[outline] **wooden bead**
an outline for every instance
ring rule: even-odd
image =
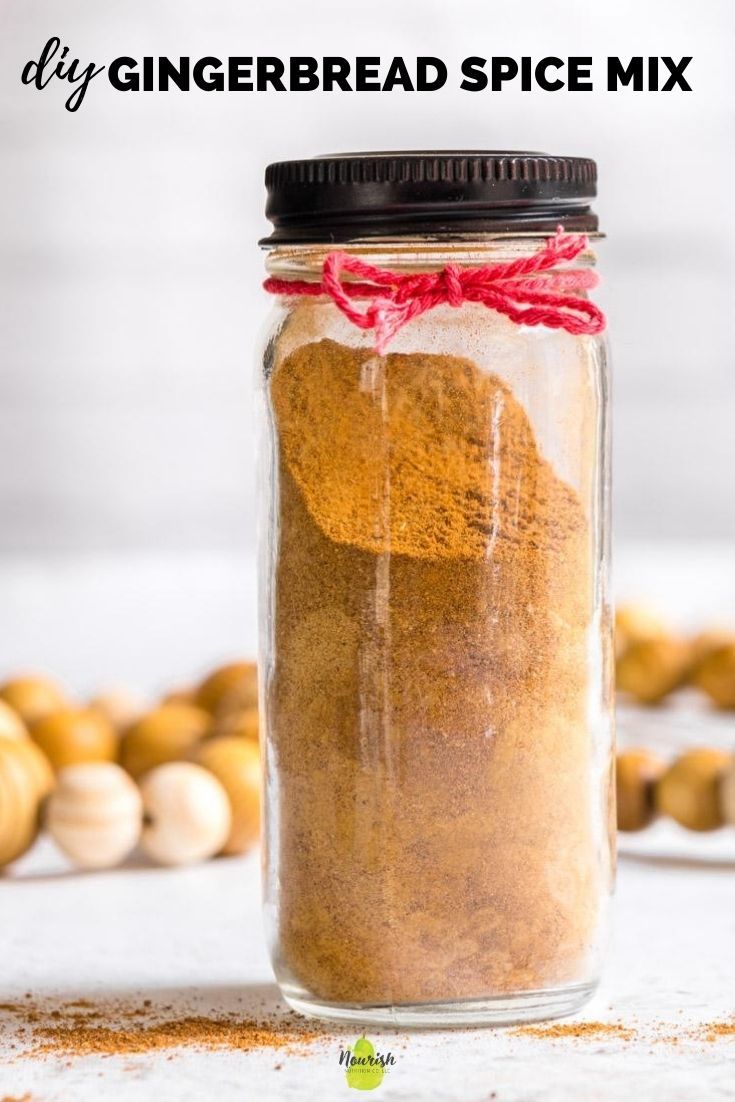
[[[215,775],[225,789],[230,802],[232,817],[230,832],[221,852],[225,854],[238,854],[246,852],[257,842],[260,830],[260,801],[261,779],[260,756],[257,743],[238,736],[226,736],[212,739],[202,743],[197,752],[196,761]]]
[[[120,735],[132,724],[139,719],[145,710],[140,700],[135,694],[124,688],[112,688],[95,695],[89,702],[89,707],[105,716]]]
[[[19,677],[6,681],[0,688],[0,698],[12,708],[29,727],[39,719],[68,706],[68,701],[66,695],[61,688],[48,678],[36,675]]]
[[[155,767],[168,762],[185,759],[195,744],[209,733],[212,721],[210,715],[201,708],[186,704],[167,704],[154,709],[131,726],[124,735],[121,744],[121,764],[136,779]]]
[[[656,638],[665,637],[671,634],[668,626],[655,610],[643,604],[629,604],[618,607],[615,612],[615,650],[617,658],[632,645],[642,641]]]
[[[89,869],[112,867],[122,861],[138,843],[142,822],[142,800],[138,788],[122,768],[111,762],[96,762],[70,766],[59,773],[57,788],[47,803],[46,825],[58,846],[79,867]]]
[[[160,706],[171,704],[179,704],[196,705],[196,689],[179,688],[169,691],[162,696],[159,702]]]
[[[112,761],[117,757],[118,738],[110,722],[98,712],[88,708],[65,708],[37,720],[30,728],[31,737],[44,752],[56,771],[68,766],[93,761]]]
[[[210,674],[201,684],[197,692],[197,703],[213,715],[221,715],[231,712],[256,707],[258,703],[258,680],[257,665],[252,662],[238,662],[221,667]]]
[[[714,704],[723,709],[735,709],[735,642],[729,641],[713,647],[699,662],[691,678],[692,682],[710,697]]]
[[[43,801],[55,787],[55,775],[50,761],[38,745],[29,738],[18,740],[15,750],[16,755],[21,759],[30,777],[39,801]]]
[[[733,758],[730,765],[724,774],[720,783],[720,797],[723,816],[727,824],[735,825],[735,758]]]
[[[729,644],[735,643],[735,635],[727,628],[710,628],[694,636],[690,641],[691,658],[689,676],[691,683],[696,684],[698,673],[703,664],[707,662],[716,651]]]
[[[0,700],[0,737],[26,739],[28,736],[27,727],[17,712],[13,709],[4,701]]]
[[[18,740],[0,739],[0,866],[7,866],[27,851],[37,835],[39,803],[31,777],[11,747],[18,745]]]
[[[14,861],[25,853],[34,840],[38,831],[41,801],[53,783],[53,775],[40,750],[26,739],[0,737],[0,866],[4,866]]]
[[[684,682],[689,668],[691,654],[689,645],[683,640],[668,637],[643,640],[631,644],[616,662],[616,688],[629,694],[640,703],[651,705],[658,703]]]
[[[144,813],[144,826],[141,841],[142,848],[153,860],[165,865],[182,865],[204,860],[220,852],[227,841],[231,826],[231,813],[229,801],[224,788],[214,775],[200,765],[188,762],[173,762],[157,767],[145,775],[141,782]]]
[[[219,717],[215,722],[213,733],[215,737],[222,736],[243,738],[255,743],[259,741],[259,712],[257,706],[232,712]]]
[[[696,831],[710,831],[722,826],[725,821],[720,789],[723,778],[732,762],[732,755],[719,749],[700,748],[686,752],[674,762],[657,783],[655,790],[655,805],[660,813],[669,816],[686,828]]]
[[[617,821],[619,830],[626,832],[642,830],[650,824],[656,816],[656,809],[654,801],[654,788],[656,783],[666,770],[666,762],[654,753],[643,749],[634,749],[622,752],[617,756],[616,770]]]

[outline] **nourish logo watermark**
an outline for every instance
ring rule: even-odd
[[[391,1052],[383,1053],[376,1052],[372,1042],[363,1035],[352,1046],[348,1046],[340,1051],[339,1064],[345,1069],[347,1083],[350,1088],[361,1090],[372,1090],[377,1088],[383,1081],[385,1075],[396,1063],[396,1059]]]

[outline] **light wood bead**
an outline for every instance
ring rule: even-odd
[[[131,725],[141,717],[145,710],[143,703],[133,692],[124,688],[111,688],[95,695],[89,702],[89,707],[105,716],[120,735]]]
[[[232,816],[228,796],[223,786],[212,773],[197,764],[186,762],[172,762],[158,767],[146,774],[141,782],[144,813],[144,826],[141,841],[142,849],[156,862],[166,865],[184,865],[204,860],[220,852],[226,843],[230,833]]]
[[[142,797],[136,785],[121,767],[113,763],[96,762],[70,766],[60,772],[56,789],[49,799],[46,814],[46,826],[59,847],[79,868],[98,869],[113,867],[125,859],[139,841],[142,824]]]

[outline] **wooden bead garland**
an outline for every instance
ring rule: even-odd
[[[155,862],[176,866],[218,855],[246,853],[258,841],[260,812],[260,763],[258,741],[257,668],[254,662],[236,662],[213,671],[198,685],[162,696],[157,707],[144,711],[135,697],[123,689],[97,694],[84,708],[76,705],[46,676],[23,676],[0,683],[0,869],[26,853],[42,825],[77,868],[105,869],[123,862],[137,844]]]

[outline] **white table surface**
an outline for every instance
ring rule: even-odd
[[[735,1016],[735,832],[721,832],[713,842],[710,864],[676,858],[680,835],[659,831],[651,848],[661,856],[642,854],[621,857],[611,946],[601,988],[582,1018],[620,1023],[635,1030],[634,1038],[541,1039],[495,1030],[380,1035],[380,1050],[399,1044],[398,1062],[375,1093],[376,1098],[517,1102],[569,1100],[735,1099],[735,1039],[706,1042],[691,1035],[699,1025]],[[233,1012],[244,1015],[280,1005],[264,946],[260,916],[258,857],[220,860],[186,870],[131,867],[98,874],[76,874],[44,840],[0,882],[0,1002],[12,1003],[31,991],[35,999],[128,998],[172,1006],[168,1016]],[[92,690],[106,671],[147,690],[178,675],[182,681],[215,657],[232,652],[239,637],[246,652],[254,636],[252,591],[249,582],[237,592],[238,565],[211,557],[173,569],[158,562],[47,565],[9,564],[0,573],[0,606],[6,610],[0,657],[4,669],[37,656],[81,691]],[[158,1053],[118,1057],[12,1059],[13,1014],[0,1018],[0,1098],[30,1096],[34,1102],[109,1098],[147,1100],[337,1099],[350,1096],[337,1055],[347,1036],[337,1033],[302,1056],[274,1050]],[[680,551],[669,555],[665,587],[660,559],[642,550],[622,564],[644,594],[652,588],[675,595],[687,571],[703,578],[699,605],[707,616],[714,612],[717,569],[729,600],[717,602],[734,620],[729,552],[713,551],[703,572]],[[682,619],[694,618],[697,598],[688,585]],[[200,636],[192,640],[187,625],[197,623]],[[147,625],[137,628],[147,607]],[[115,632],[102,630],[113,619]],[[677,1035],[677,1045],[661,1039]]]

